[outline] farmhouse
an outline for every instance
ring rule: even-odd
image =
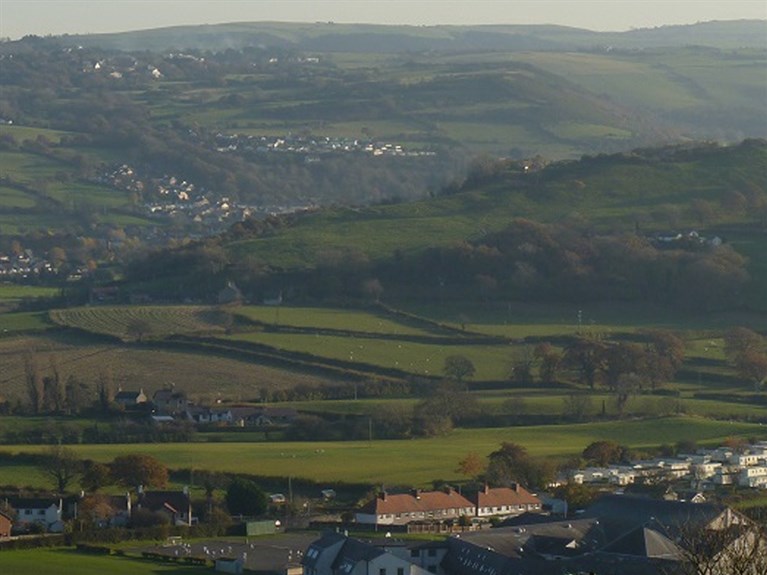
[[[138,391],[128,391],[121,390],[115,395],[114,402],[127,409],[128,408],[147,403],[148,398],[144,393],[142,388]]]
[[[188,402],[185,392],[165,388],[157,391],[152,395],[152,402],[157,413],[163,415],[173,415],[183,413],[187,410]]]
[[[390,494],[383,492],[374,499],[368,502],[355,516],[357,523],[381,525],[403,525],[415,521],[435,521],[451,519],[458,519],[463,516],[470,517],[475,516],[475,505],[450,487],[440,491],[424,491],[418,490],[405,494]]]

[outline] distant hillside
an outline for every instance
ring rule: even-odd
[[[724,49],[748,47],[764,48],[767,44],[767,20],[744,20],[738,21],[708,22],[682,26],[666,26],[622,32],[600,32],[557,26],[521,25],[465,26],[398,26],[322,23],[286,23],[266,22],[174,27],[113,34],[71,35],[60,38],[65,44],[126,50],[148,50],[193,49],[218,51],[245,47],[286,48],[309,51],[354,52],[421,52],[425,51],[510,50],[575,50],[600,48],[633,49],[698,45]]]
[[[448,195],[415,203],[359,209],[332,209],[287,220],[237,225],[224,238],[158,255],[135,267],[130,275],[137,288],[206,298],[227,279],[235,279],[241,288],[258,298],[277,291],[303,298],[364,297],[363,284],[379,278],[387,290],[402,297],[426,297],[438,284],[453,297],[477,297],[482,290],[502,293],[509,297],[531,297],[528,288],[541,282],[550,298],[566,297],[559,292],[578,280],[583,297],[637,298],[635,280],[621,279],[614,287],[618,266],[638,258],[625,272],[638,273],[648,265],[643,281],[653,285],[642,293],[659,303],[682,301],[695,273],[720,273],[734,282],[717,291],[712,281],[710,293],[698,297],[701,307],[745,301],[763,310],[767,273],[760,252],[764,248],[767,225],[767,140],[751,140],[730,148],[708,145],[646,149],[623,154],[588,157],[576,162],[559,162],[543,168],[516,162],[499,162],[478,166],[461,189]],[[666,251],[652,238],[692,232],[697,233]],[[704,247],[717,236],[728,243],[719,252]],[[514,272],[516,264],[530,277],[524,283]],[[546,263],[518,258],[539,258],[550,252]],[[657,283],[678,277],[672,288]],[[558,277],[573,265],[572,278]]]

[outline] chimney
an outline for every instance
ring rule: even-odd
[[[489,494],[489,490],[490,490],[488,483],[485,483],[484,486],[483,491],[485,495]]]
[[[421,490],[419,489],[416,489],[412,490],[412,492],[413,497],[414,497],[418,500],[420,500],[421,496]]]
[[[519,484],[515,482],[511,484],[511,489],[515,491],[515,492],[519,492]]]
[[[383,491],[379,493],[379,497],[382,501],[386,501],[387,495],[386,491]]]

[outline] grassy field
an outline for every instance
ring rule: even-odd
[[[229,339],[266,344],[284,350],[299,352],[340,360],[402,370],[412,374],[435,375],[442,376],[445,358],[451,355],[463,355],[473,362],[477,370],[475,378],[479,380],[495,380],[507,378],[514,355],[513,349],[507,345],[450,345],[426,344],[403,341],[358,337],[343,337],[322,335],[266,333],[252,333],[230,336]]]
[[[236,309],[235,313],[248,319],[273,326],[284,326],[324,330],[333,330],[356,331],[374,334],[419,335],[432,335],[429,331],[417,328],[372,312],[351,309],[272,306],[245,306]]]
[[[100,377],[106,374],[113,380],[115,388],[122,386],[126,389],[137,389],[142,386],[149,394],[173,383],[199,402],[211,403],[221,396],[235,401],[250,400],[260,397],[262,388],[271,390],[291,388],[299,385],[314,386],[332,383],[326,378],[315,374],[279,369],[255,363],[193,352],[186,353],[167,350],[155,350],[115,344],[103,344],[79,340],[70,334],[63,338],[54,334],[49,334],[0,338],[0,395],[26,400],[24,384],[24,354],[30,354],[36,359],[43,377],[51,373],[51,361],[55,361],[64,379],[72,375],[89,386],[90,392],[94,395]]]
[[[4,551],[0,553],[0,571],[5,575],[35,575],[41,573],[64,575],[102,575],[106,573],[113,575],[152,575],[156,574],[179,575],[198,575],[209,572],[211,568],[167,565],[133,558],[100,556],[78,553],[71,549],[33,549],[16,551]]]
[[[13,313],[0,313],[0,335],[5,336],[11,335],[17,332],[30,332],[43,331],[51,327],[47,314],[44,312],[17,312]]]
[[[224,330],[223,324],[224,316],[213,308],[200,306],[132,306],[106,307],[88,307],[53,310],[49,314],[53,322],[59,325],[81,329],[91,332],[132,339],[137,337],[136,328],[130,327],[140,321],[142,328],[142,337],[164,336],[174,334],[206,333]]]
[[[172,469],[202,469],[270,476],[306,478],[321,482],[347,482],[394,485],[429,485],[435,479],[456,480],[461,479],[455,470],[458,461],[468,452],[474,451],[484,456],[497,448],[502,441],[511,441],[523,445],[535,456],[562,458],[579,453],[591,442],[602,439],[611,439],[638,449],[649,448],[685,439],[695,440],[702,444],[717,443],[730,436],[767,438],[767,432],[761,425],[733,422],[722,422],[690,417],[668,417],[652,420],[629,420],[581,424],[538,426],[492,429],[459,429],[444,437],[408,440],[329,442],[229,443],[126,445],[78,445],[72,447],[81,457],[110,462],[116,455],[140,452],[158,457]],[[36,451],[44,448],[36,446],[16,446],[4,448],[13,451]]]

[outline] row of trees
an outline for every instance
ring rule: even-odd
[[[40,472],[51,481],[57,492],[63,494],[74,480],[78,479],[84,490],[95,491],[107,486],[117,484],[128,488],[147,487],[163,487],[167,485],[169,476],[168,468],[157,459],[151,456],[139,454],[130,454],[118,456],[109,464],[80,459],[73,449],[59,445],[55,445],[48,448],[42,455],[39,462]]]

